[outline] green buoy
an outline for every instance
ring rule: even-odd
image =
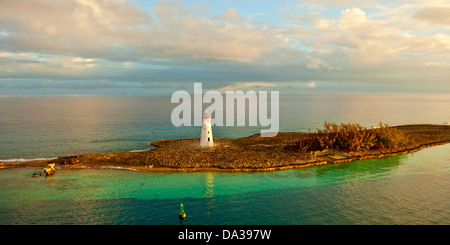
[[[180,209],[179,218],[180,220],[184,220],[186,217],[186,213],[184,211],[184,207],[182,203],[181,202]]]

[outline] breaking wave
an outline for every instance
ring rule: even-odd
[[[0,163],[8,163],[25,162],[32,161],[47,160],[51,160],[56,159],[58,158],[39,158],[27,159],[21,158],[17,158],[15,159],[0,159]]]

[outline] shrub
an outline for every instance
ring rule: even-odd
[[[396,128],[394,128],[390,127],[386,124],[379,123],[379,127],[375,129],[377,133],[376,136],[376,143],[375,148],[394,148],[399,146],[403,146],[412,143],[412,139]]]
[[[300,151],[334,149],[354,152],[377,149],[392,148],[406,145],[411,143],[411,139],[402,132],[395,128],[390,127],[386,124],[380,123],[378,128],[365,128],[356,123],[342,123],[339,125],[325,121],[324,125],[324,129],[317,129],[312,138],[301,141],[299,145]]]

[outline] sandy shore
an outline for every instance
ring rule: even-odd
[[[157,147],[148,151],[136,152],[120,152],[87,154],[72,156],[63,156],[56,159],[14,163],[0,163],[0,169],[23,167],[45,167],[49,163],[53,163],[62,168],[109,167],[116,167],[148,171],[215,171],[238,172],[271,171],[276,170],[296,168],[366,159],[387,157],[416,151],[428,147],[450,142],[450,126],[444,125],[405,125],[396,127],[414,139],[414,143],[405,147],[384,150],[368,151],[358,153],[338,152],[313,152],[301,153],[298,149],[298,142],[311,136],[311,134],[298,132],[280,133],[275,137],[265,138],[258,135],[235,139],[214,139],[215,147],[199,147],[199,139],[164,140],[151,143]]]

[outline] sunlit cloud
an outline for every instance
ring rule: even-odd
[[[265,90],[265,91],[277,86],[275,83],[265,82],[233,82],[233,83],[227,86],[216,89],[221,93],[225,93],[227,91],[245,91],[252,90],[254,91]]]
[[[306,84],[307,86],[307,87],[311,88],[315,88],[316,86],[316,82],[314,81],[312,81]]]
[[[52,80],[59,84],[74,84],[81,79],[83,88],[90,82],[97,85],[99,93],[115,94],[120,89],[127,90],[129,95],[147,88],[148,95],[162,92],[149,84],[166,84],[165,93],[194,82],[204,82],[210,89],[283,89],[292,93],[306,88],[317,91],[334,89],[343,93],[349,88],[359,88],[367,92],[381,92],[396,89],[400,92],[450,92],[450,87],[448,83],[450,58],[450,4],[446,1],[392,1],[312,0],[299,3],[288,1],[265,2],[231,1],[224,3],[213,1],[162,1],[139,3],[135,1],[109,0],[98,1],[90,0],[21,0],[4,0],[0,9],[0,78],[1,94],[17,93],[28,84],[48,89],[44,81]],[[57,85],[50,93],[58,93],[57,88],[68,90],[80,87]]]

